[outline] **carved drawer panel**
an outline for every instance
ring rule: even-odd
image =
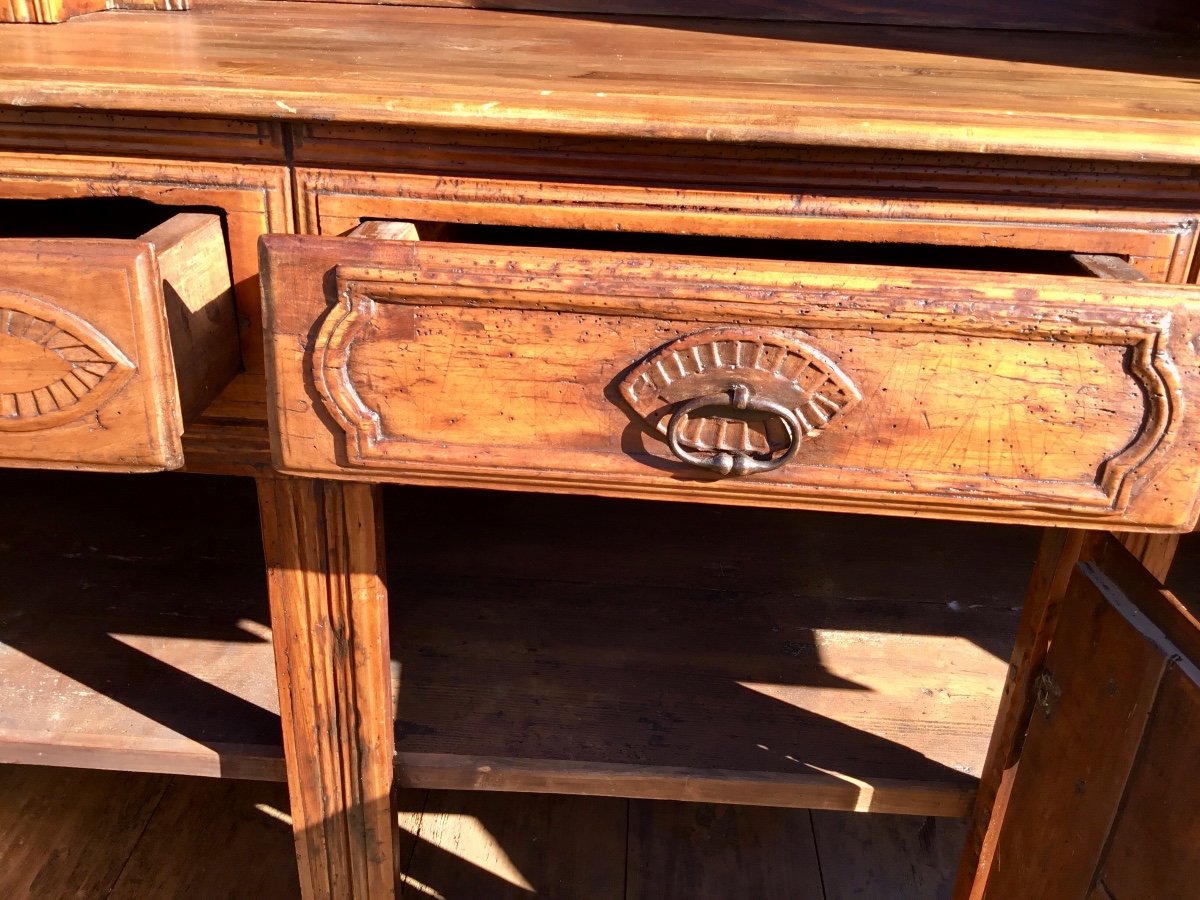
[[[212,214],[180,213],[130,239],[61,236],[75,231],[70,220],[48,230],[11,218],[34,207],[13,203],[0,236],[0,466],[153,472],[183,465],[181,441],[184,424],[199,412],[231,378],[239,365],[236,320],[221,220]],[[104,227],[80,226],[79,231],[105,233]],[[14,233],[30,233],[30,237],[6,237]]]
[[[756,504],[1170,530],[1194,525],[1199,477],[1196,348],[1200,296],[1195,288],[1057,274],[1025,274],[345,238],[268,236],[263,251],[273,442],[278,467],[294,474]]]

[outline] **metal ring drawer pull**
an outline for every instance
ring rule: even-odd
[[[687,463],[725,475],[738,476],[772,471],[781,467],[793,459],[798,451],[803,433],[802,427],[795,413],[780,403],[753,394],[750,388],[742,384],[732,384],[726,391],[698,397],[680,405],[674,410],[667,428],[667,438],[670,448],[677,458]],[[683,447],[680,433],[684,422],[691,413],[702,408],[723,408],[763,412],[776,416],[783,422],[789,436],[789,443],[782,455],[769,459],[758,459],[746,454],[721,450],[708,457],[695,453]]]

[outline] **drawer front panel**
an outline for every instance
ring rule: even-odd
[[[203,215],[179,215],[136,240],[82,239],[0,239],[0,465],[138,472],[177,468],[183,464],[181,438],[185,417],[210,400],[238,367],[236,325],[219,219]]]
[[[1192,385],[1194,309],[1188,288],[1101,283],[1082,279],[830,266],[423,244],[338,253],[335,240],[293,239],[271,242],[267,261],[277,455],[285,471],[389,480],[495,484],[730,502],[918,512],[1155,528],[1191,526],[1197,485],[1196,434],[1184,400]],[[672,423],[683,403],[710,400]],[[735,409],[739,384],[749,408]]]

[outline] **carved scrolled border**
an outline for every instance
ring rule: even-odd
[[[1112,343],[1129,348],[1131,355],[1130,374],[1146,395],[1146,424],[1132,443],[1102,464],[1099,487],[1110,500],[1110,508],[1116,511],[1125,505],[1133,488],[1134,477],[1157,452],[1172,441],[1181,412],[1182,388],[1178,371],[1169,356],[1159,351],[1170,329],[1170,317],[1160,324],[1161,330],[1148,330],[1138,333],[1136,342],[1120,341],[1119,337],[1128,336],[1128,331],[1115,335]]]
[[[317,333],[314,347],[313,366],[314,381],[327,409],[339,422],[349,438],[357,444],[357,455],[363,456],[378,443],[382,436],[380,418],[377,412],[368,407],[350,382],[350,357],[357,341],[368,329],[376,308],[375,300],[365,294],[345,292],[337,305],[329,310]]]
[[[1146,320],[1077,323],[1024,321],[1003,323],[979,319],[967,327],[960,323],[951,328],[983,337],[1042,340],[1123,347],[1130,352],[1129,374],[1146,397],[1144,426],[1129,444],[1099,464],[1095,482],[1063,482],[1076,490],[1069,497],[1044,494],[1045,481],[1014,479],[989,491],[980,483],[971,493],[980,500],[1012,501],[1019,490],[1026,499],[1040,495],[1047,508],[1077,508],[1119,513],[1128,503],[1132,491],[1154,471],[1155,463],[1175,439],[1182,416],[1183,393],[1179,374],[1167,348],[1172,320],[1170,314]],[[327,314],[318,331],[314,349],[313,376],[327,408],[344,429],[350,466],[372,467],[396,465],[380,447],[394,442],[382,431],[380,415],[363,401],[350,379],[349,363],[355,344],[368,333],[379,303],[423,302],[438,305],[470,304],[470,300],[426,292],[412,285],[377,284],[341,278],[342,298]],[[849,332],[881,325],[868,314],[869,321],[824,321],[812,327]],[[913,496],[955,498],[957,491],[929,487],[912,489]],[[928,321],[913,321],[905,325],[906,330],[937,332]],[[630,306],[621,313],[648,315]],[[893,316],[887,327],[900,327],[899,319]],[[523,308],[521,301],[510,301],[511,308]],[[1122,316],[1121,310],[1111,310],[1108,315]]]
[[[68,368],[63,376],[46,384],[17,391],[6,391],[0,386],[0,433],[42,430],[80,419],[98,409],[125,386],[136,372],[136,366],[99,330],[77,315],[47,300],[18,291],[0,291],[0,340],[22,342],[59,357]]]

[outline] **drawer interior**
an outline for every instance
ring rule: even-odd
[[[413,221],[418,239],[426,241],[496,246],[657,254],[856,265],[871,265],[964,270],[999,273],[1062,275],[1089,275],[1071,251],[1004,247],[884,242],[723,237],[706,235],[569,229],[527,226]]]
[[[162,206],[140,198],[86,198],[31,200],[9,199],[0,200],[0,238],[85,239],[135,240],[183,212],[198,213],[222,216],[221,210],[202,206],[179,207]]]

